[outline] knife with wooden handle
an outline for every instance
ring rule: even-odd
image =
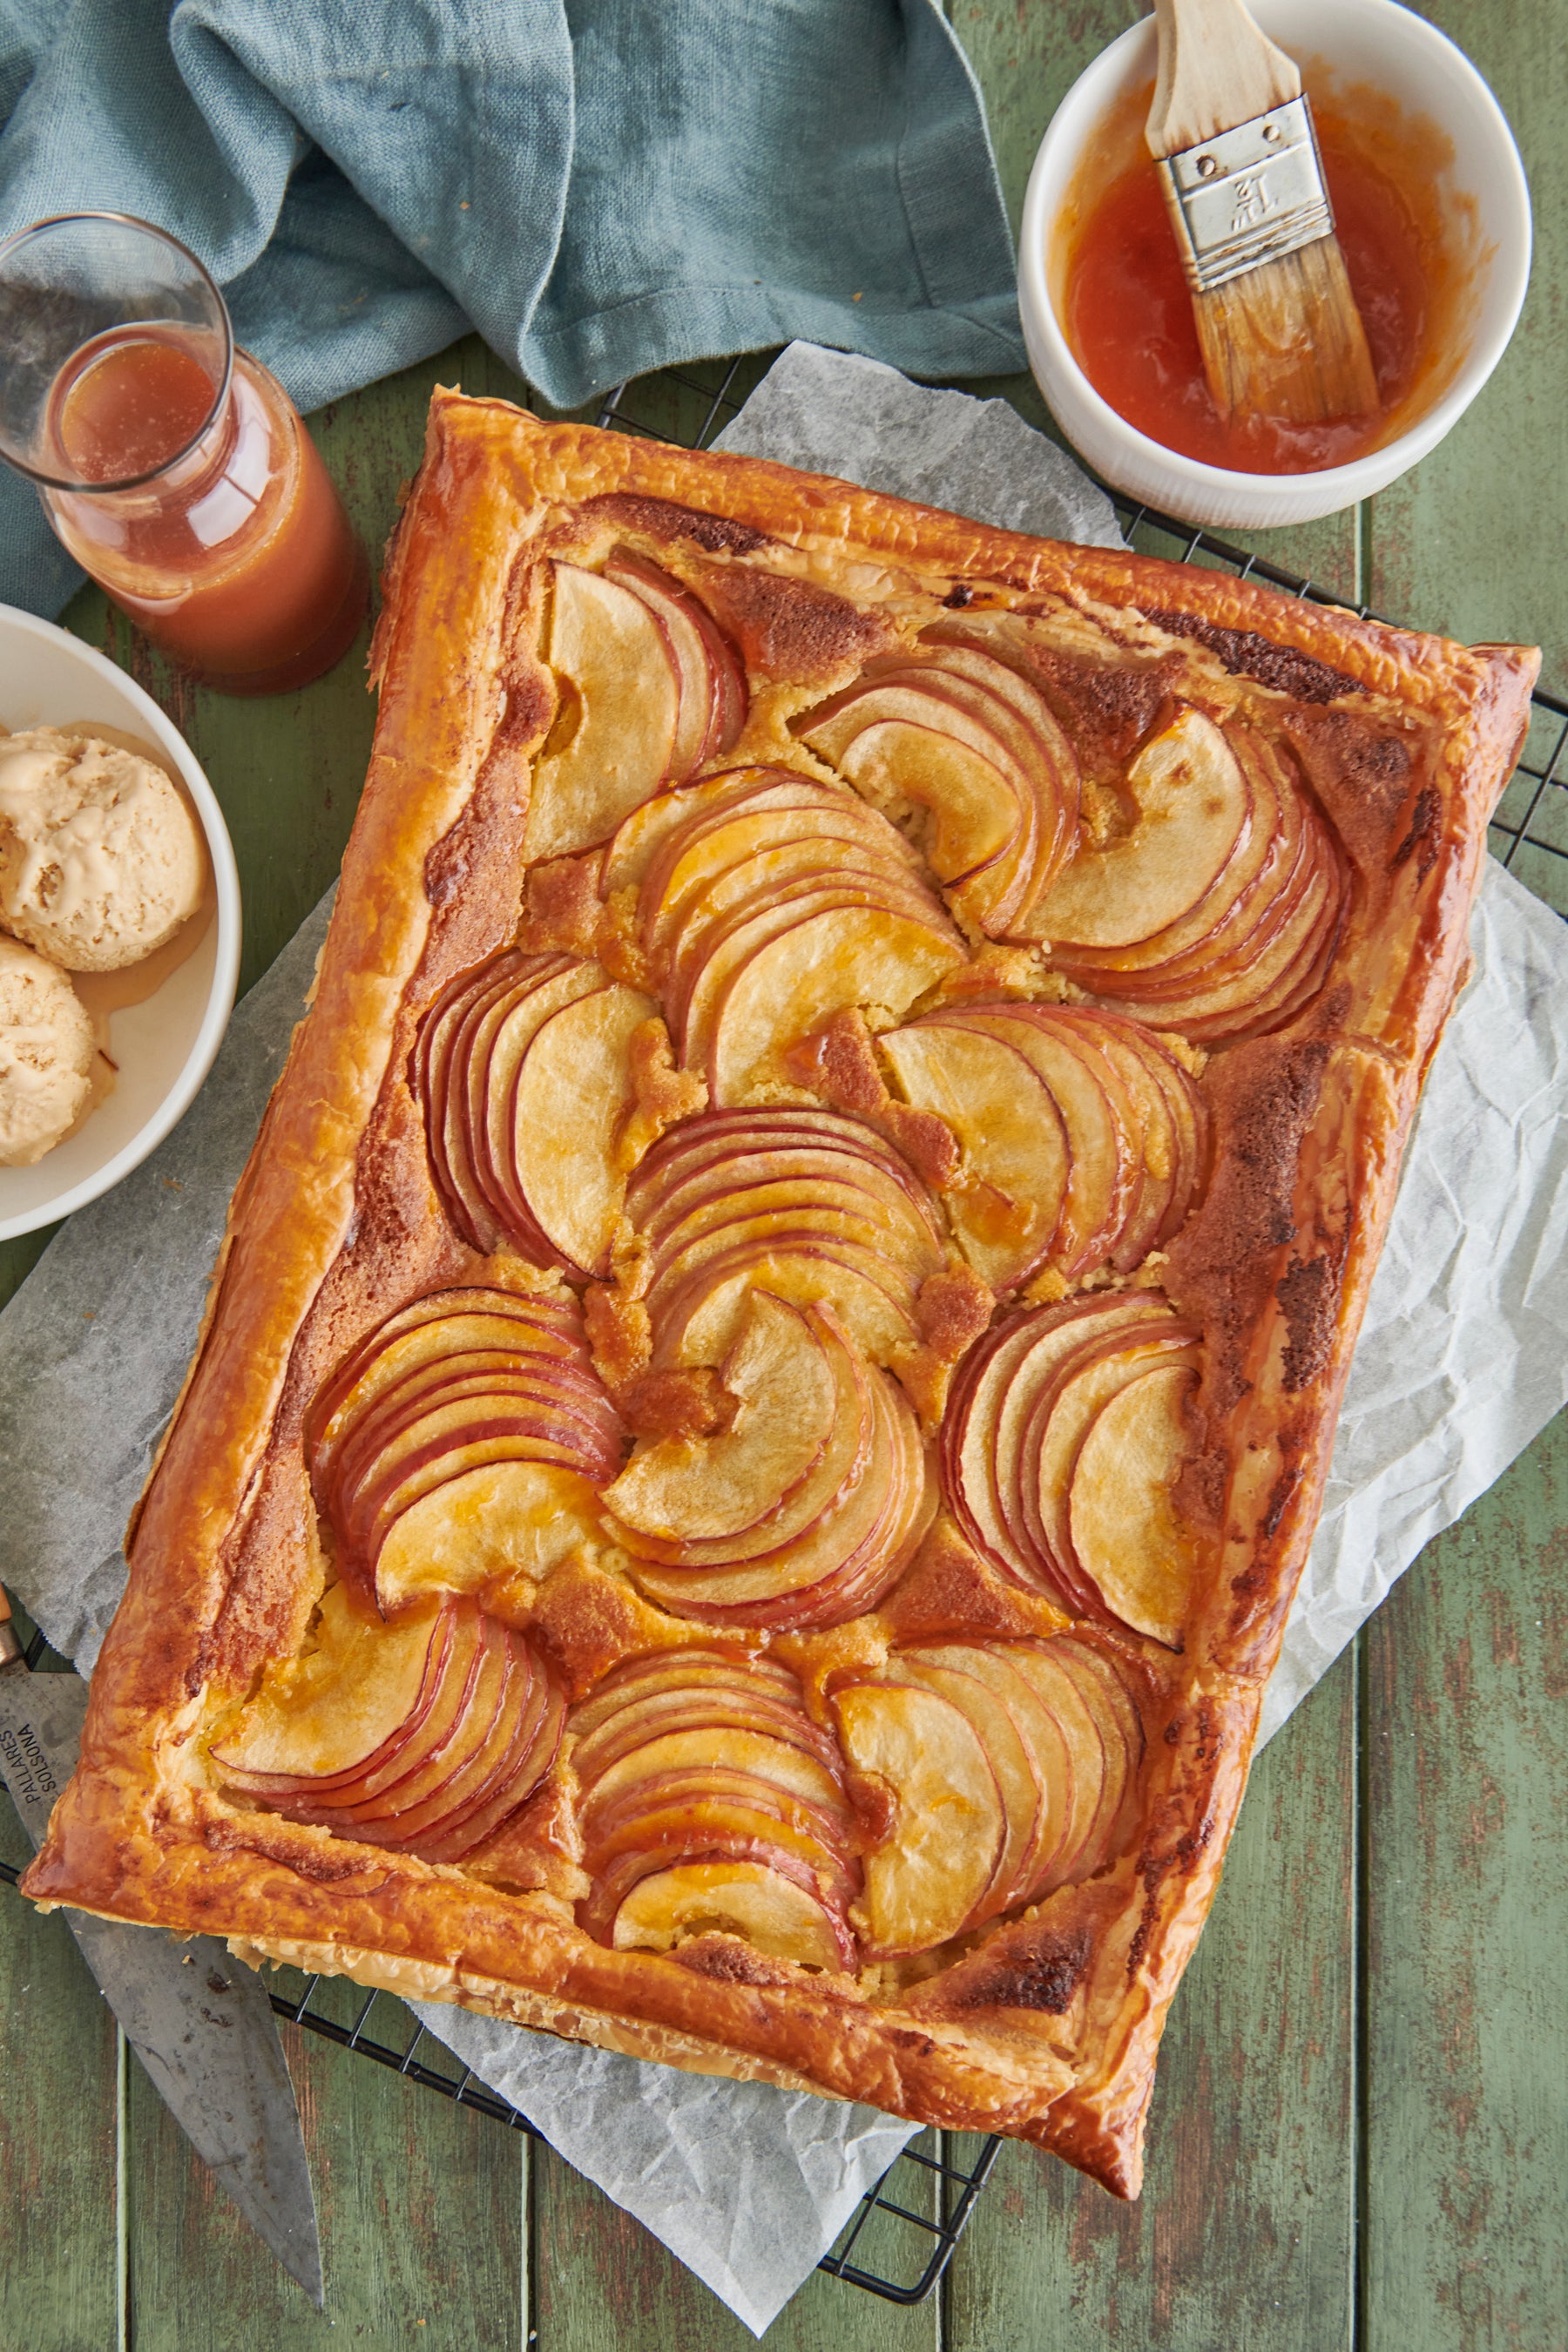
[[[61,1914],[129,2041],[174,2116],[238,2209],[320,2308],[324,2299],[313,2193],[299,2117],[268,1995],[256,1972],[235,1960],[219,1941],[205,1936],[180,1944],[160,1928],[110,1921],[66,1908]],[[29,1674],[4,1590],[0,1587],[0,1769],[34,1850],[41,1843],[55,1801],[76,1768],[89,1686],[74,1673]]]

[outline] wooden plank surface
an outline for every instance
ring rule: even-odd
[[[1155,2103],[1149,2189],[1132,2210],[1019,2148],[1005,2151],[939,2303],[910,2315],[819,2277],[768,2334],[780,2350],[1045,2352],[1048,2347],[1241,2352],[1565,2352],[1568,2111],[1560,2057],[1565,1912],[1563,1580],[1568,1543],[1568,1433],[1561,1423],[1414,1570],[1364,1638],[1364,1666],[1341,1665],[1258,1766],[1213,1920],[1175,2008]],[[0,2346],[63,2352],[125,2347],[276,2352],[331,2341],[476,2352],[632,2352],[738,2346],[750,2339],[649,2236],[543,2150],[307,2037],[289,2037],[322,2211],[330,2300],[320,2319],[226,2210],[131,2063],[121,2087],[111,2028],[63,1929],[0,1895]],[[1568,682],[1559,555],[1568,515],[1563,377],[1567,51],[1551,0],[1443,0],[1431,13],[1485,66],[1505,100],[1535,184],[1540,245],[1526,324],[1479,406],[1418,472],[1358,514],[1248,541],[1343,595],[1456,634],[1541,637]],[[188,733],[226,810],[245,879],[247,982],[264,968],[331,877],[356,803],[373,713],[353,660],[312,688],[261,704],[227,703],[174,679],[87,593],[68,617],[147,683]],[[1136,13],[1127,0],[952,0],[951,13],[984,84],[1014,218],[1039,132],[1077,71]],[[379,546],[418,456],[430,383],[516,395],[515,379],[472,337],[441,358],[340,404],[311,422],[368,541]],[[638,396],[646,421],[689,437],[703,399],[668,386]],[[0,1247],[0,1297],[37,1255],[38,1238]],[[995,385],[1037,424],[1048,421],[1026,378]]]

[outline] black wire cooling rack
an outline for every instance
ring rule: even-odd
[[[819,2268],[897,2305],[918,2305],[932,2292],[950,2261],[1002,2144],[996,2136],[924,2133],[911,2142],[862,2200]],[[392,1995],[285,1969],[272,1977],[271,2000],[278,2016],[512,2129],[541,2137],[523,2116],[467,2068]],[[1568,701],[1538,690],[1523,754],[1491,824],[1490,845],[1500,860],[1559,912],[1568,915]],[[735,413],[767,361],[731,361],[716,386],[677,370],[615,388],[594,418],[598,425],[701,449]],[[1115,508],[1129,541],[1141,552],[1226,571],[1324,605],[1345,601],[1275,563],[1120,498]],[[27,1646],[28,1666],[56,1664],[40,1633]],[[0,1859],[0,1879],[15,1887],[20,1870]]]

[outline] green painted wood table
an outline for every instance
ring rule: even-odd
[[[907,2311],[816,2276],[768,2334],[779,2352],[1562,2352],[1568,2344],[1568,2108],[1562,2021],[1568,1970],[1568,1421],[1560,1420],[1417,1565],[1258,1765],[1213,1918],[1173,2014],[1153,2109],[1149,2182],[1141,2204],[1124,2208],[1053,2161],[1006,2147],[938,2296]],[[116,2036],[63,1927],[0,1894],[0,2352],[302,2352],[331,2342],[433,2352],[721,2352],[746,2334],[657,2243],[542,2147],[314,2039],[286,2030],[320,2200],[329,2300],[319,2316],[229,2211]],[[1513,121],[1533,184],[1539,245],[1521,331],[1479,403],[1417,471],[1355,512],[1255,544],[1351,602],[1456,635],[1542,642],[1549,685],[1568,688],[1568,55],[1559,0],[1429,0],[1427,10],[1478,59]],[[150,687],[189,736],[226,808],[245,886],[247,985],[276,953],[331,877],[351,822],[373,722],[357,656],[307,692],[258,705],[221,700],[171,677],[92,593],[66,619]],[[1137,13],[1129,0],[950,0],[984,87],[1015,217],[1037,137],[1075,73]],[[416,457],[431,384],[527,396],[477,338],[311,420],[368,541],[383,541]],[[703,395],[666,381],[639,388],[640,416],[691,437]],[[1516,861],[1530,884],[1568,908],[1568,860],[1548,847]],[[26,1273],[42,1237],[0,1251],[3,1296]],[[1535,827],[1568,850],[1568,795],[1553,792]],[[992,386],[1045,422],[1027,379]],[[5,1808],[0,1854],[19,1855],[19,1831]]]

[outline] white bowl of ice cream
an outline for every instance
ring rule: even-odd
[[[188,746],[150,697],[108,658],[56,625],[3,605],[0,612],[0,1150],[14,1158],[69,1108],[69,1130],[28,1164],[0,1164],[0,1240],[59,1220],[108,1191],[154,1150],[188,1108],[213,1063],[235,1000],[241,936],[240,897],[232,845],[218,802]],[[81,1099],[81,1029],[48,971],[68,960],[68,989],[86,1010],[107,1060],[96,1060],[89,1096]],[[172,798],[195,817],[201,841],[194,882],[189,833],[171,810]],[[197,911],[159,943],[196,892]],[[79,739],[62,756],[52,730]],[[107,751],[71,753],[92,740]],[[42,1026],[30,1039],[24,1025],[36,1015]]]

